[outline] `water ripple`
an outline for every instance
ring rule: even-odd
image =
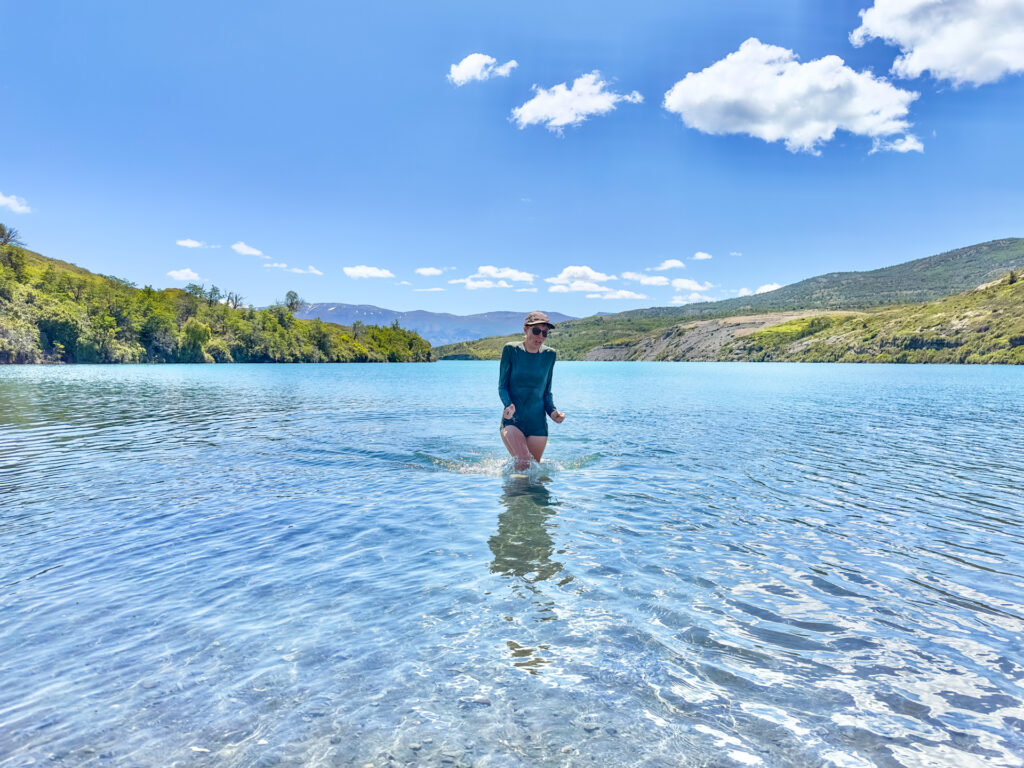
[[[1024,371],[1001,368],[676,364],[558,364],[555,392],[570,418],[553,432],[544,463],[516,476],[497,439],[495,363],[424,366],[167,366],[0,368],[0,765],[443,766],[633,765],[654,766],[1019,766],[1024,764],[1024,451],[1019,450]]]

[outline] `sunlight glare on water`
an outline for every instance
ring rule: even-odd
[[[408,766],[1024,766],[1024,450],[1024,369],[982,367],[562,362],[555,368],[555,401],[569,416],[552,434],[543,465],[514,476],[498,436],[497,363],[441,363],[432,365],[56,367],[0,369],[0,766]]]

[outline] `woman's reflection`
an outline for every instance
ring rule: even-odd
[[[528,585],[547,580],[559,573],[563,567],[561,563],[553,560],[554,544],[548,530],[549,520],[557,513],[552,507],[550,494],[545,486],[539,482],[532,483],[526,477],[511,477],[504,483],[502,502],[507,510],[498,515],[498,532],[488,540],[489,545],[494,556],[490,571],[518,577]]]
[[[535,675],[543,668],[551,663],[550,648],[546,643],[536,642],[544,633],[539,628],[543,623],[556,619],[554,600],[544,594],[541,582],[551,579],[563,571],[563,564],[553,559],[555,547],[549,528],[556,513],[550,494],[542,482],[532,482],[526,477],[508,478],[503,487],[502,502],[506,510],[498,515],[498,531],[488,542],[494,557],[490,567],[492,572],[510,577],[514,596],[530,599],[537,611],[535,630],[519,625],[534,640],[522,643],[510,639],[506,641],[514,666]],[[570,582],[573,578],[565,573],[558,582],[559,586]]]

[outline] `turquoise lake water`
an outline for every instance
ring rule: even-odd
[[[440,363],[432,365],[0,367],[0,766],[1020,766],[1024,760],[1024,368],[994,367],[562,362],[555,367],[554,395],[567,420],[554,426],[544,465],[528,477],[511,477],[498,433],[497,363]]]

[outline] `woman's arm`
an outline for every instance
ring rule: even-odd
[[[499,370],[498,393],[503,405],[507,408],[512,404],[509,390],[509,386],[511,374],[512,356],[512,348],[507,345],[503,348]]]
[[[554,405],[551,388],[552,384],[554,362],[556,358],[555,353],[552,351],[552,362],[547,374],[543,398],[545,413],[550,415],[557,410]]]

